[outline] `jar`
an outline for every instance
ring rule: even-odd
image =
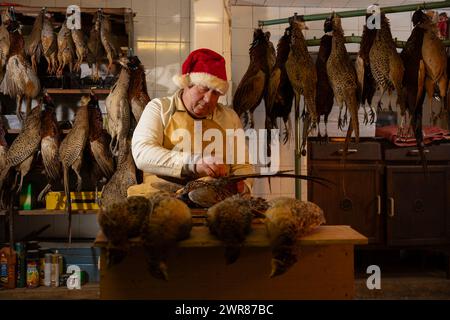
[[[34,288],[38,287],[40,282],[39,279],[39,251],[37,250],[29,250],[27,253],[27,288]]]

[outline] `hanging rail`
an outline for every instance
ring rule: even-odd
[[[361,36],[357,36],[352,34],[351,36],[345,36],[345,43],[360,43],[361,41]],[[317,39],[315,36],[313,39],[310,39],[306,40],[307,47],[308,46],[320,46],[320,44],[321,38]],[[407,41],[403,41],[395,39],[394,40],[397,48],[402,48],[405,46],[406,42]],[[450,45],[450,40],[443,40],[442,42],[444,46],[449,47]]]
[[[418,9],[427,9],[450,8],[450,1],[449,0],[445,1],[426,3],[421,3],[405,5],[394,6],[380,7],[380,10],[385,13],[398,13],[403,12],[414,11]],[[361,16],[365,16],[367,12],[367,9],[360,9],[356,10],[353,10],[337,12],[337,13],[341,18],[345,18]],[[289,23],[289,18],[281,18],[283,19],[263,20],[259,20],[258,23],[259,27],[265,26],[282,24]],[[324,20],[332,14],[330,13],[321,13],[319,14],[303,15],[304,21],[311,21]]]

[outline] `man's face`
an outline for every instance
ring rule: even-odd
[[[213,112],[217,105],[217,102],[221,94],[217,91],[204,86],[196,85],[184,89],[185,93],[183,96],[183,101],[186,107],[191,114],[199,118],[203,118],[207,116]]]

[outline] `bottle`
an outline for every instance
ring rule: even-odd
[[[39,251],[37,250],[29,250],[27,253],[27,288],[35,288],[39,286]]]
[[[16,262],[16,254],[14,250],[8,245],[0,249],[0,280],[4,289],[14,289],[16,285],[16,272],[15,268]]]
[[[60,271],[59,262],[59,255],[56,250],[56,253],[52,255],[51,274],[51,286],[54,287],[58,287],[59,285],[59,275]]]
[[[0,287],[4,287],[7,282],[8,282],[8,260],[5,253],[2,251],[0,251]]]
[[[40,281],[40,285],[43,286],[45,285],[45,255],[48,253],[50,253],[50,249],[48,248],[40,248],[39,251],[39,263]]]
[[[45,254],[44,274],[44,285],[48,287],[52,286],[51,285],[52,275],[52,254],[50,253],[46,253],[48,254]]]
[[[22,288],[26,287],[26,259],[25,244],[22,242],[18,242],[16,243],[15,244],[15,249],[17,256],[17,265],[16,280],[16,284],[17,288]]]

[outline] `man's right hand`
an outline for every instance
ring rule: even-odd
[[[196,172],[200,177],[207,176],[214,177],[216,178],[226,176],[228,173],[228,166],[222,163],[222,159],[217,158],[213,157],[207,157],[200,159],[196,164]]]

